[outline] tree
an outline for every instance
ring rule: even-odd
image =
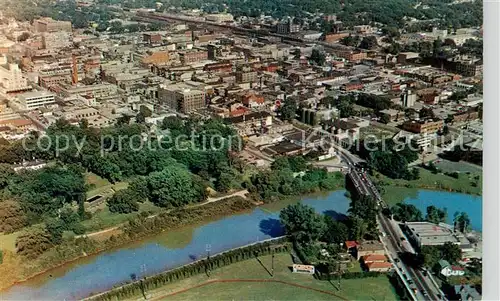
[[[136,116],[136,121],[137,123],[144,124],[145,122],[145,120],[146,116],[141,112],[139,112]]]
[[[363,238],[367,231],[367,226],[365,222],[360,218],[355,216],[351,216],[350,218],[349,216],[349,225],[348,230],[349,228],[349,239],[357,241]]]
[[[471,227],[471,223],[470,219],[467,214],[468,213],[463,212],[459,213],[460,212],[455,212],[454,216],[454,220],[455,228],[459,231],[464,233],[468,231]]]
[[[338,245],[345,242],[349,237],[349,228],[342,222],[334,220],[331,216],[326,215],[324,216],[326,227],[322,240],[326,242]]]
[[[23,42],[27,40],[30,36],[30,33],[26,32],[24,32],[19,36],[17,37],[17,41],[19,42]]]
[[[440,248],[442,258],[452,264],[456,263],[461,260],[462,256],[462,252],[459,246],[450,242],[445,242]]]
[[[147,106],[143,105],[141,105],[140,108],[139,112],[145,117],[150,117],[152,116],[152,112]]]
[[[66,229],[64,222],[59,219],[54,218],[50,218],[46,223],[46,229],[49,235],[49,239],[52,244],[55,245],[59,244],[63,241],[62,240],[63,233]]]
[[[131,213],[139,210],[139,205],[134,198],[135,194],[128,189],[123,189],[125,190],[120,190],[116,192],[111,198],[107,200],[107,205],[110,212],[124,214]]]
[[[380,117],[380,120],[378,120],[382,123],[386,124],[390,122],[391,121],[388,115],[384,114],[383,113]]]
[[[435,267],[441,258],[441,253],[439,249],[435,246],[429,246],[426,245],[422,246],[418,256],[420,265],[422,265],[432,269]]]
[[[409,204],[398,203],[396,206],[394,206],[392,211],[395,219],[404,222],[410,222],[421,221],[423,220],[422,215],[422,214],[418,209],[418,208],[413,205]]]
[[[320,238],[324,232],[325,228],[325,223],[323,218],[315,212],[312,207],[300,203],[296,204],[290,205],[280,211],[280,219],[281,223],[284,227],[287,234],[292,236],[297,241],[305,243],[310,243]]]
[[[0,191],[7,187],[10,181],[11,182],[16,176],[16,174],[14,170],[7,164],[0,164]]]
[[[310,58],[310,60],[319,66],[323,66],[326,60],[326,57],[324,53],[317,49],[313,49]]]
[[[435,115],[432,109],[433,108],[427,108],[423,107],[419,112],[419,116],[421,120],[422,119],[435,118]]]
[[[288,99],[284,102],[283,106],[280,107],[278,111],[280,113],[281,119],[288,121],[295,119],[297,110],[297,103],[292,99]]]
[[[370,50],[378,46],[377,40],[375,36],[367,36],[369,37],[364,37],[361,41],[361,42],[359,46],[360,48]]]
[[[340,117],[343,118],[347,118],[352,116],[355,115],[355,111],[353,105],[353,104],[348,101],[344,100],[342,100],[338,103],[337,108],[340,112]]]
[[[430,205],[432,206],[428,206],[426,210],[427,210],[426,220],[433,223],[438,224],[442,222],[445,222],[447,217],[446,209],[440,210],[442,209],[435,208],[437,207]]]
[[[164,171],[152,173],[148,178],[149,198],[155,204],[161,207],[179,207],[194,202],[202,202],[206,197],[205,188],[201,182],[202,181],[195,181],[192,175],[181,165],[176,164],[168,167],[163,170]]]
[[[26,216],[23,211],[20,204],[18,202],[11,200],[7,200],[0,202],[0,232],[10,233],[22,228],[27,225],[27,220]]]
[[[341,39],[340,42],[341,44],[352,47],[357,47],[359,43],[360,39],[360,37],[356,35],[357,36],[354,36],[350,35],[346,37]]]
[[[44,229],[36,228],[38,229],[31,229],[29,232],[21,234],[16,240],[15,247],[16,245],[16,251],[19,255],[27,257],[29,259],[34,259],[52,247],[51,238],[49,233]]]
[[[223,192],[227,192],[232,188],[232,184],[235,177],[234,172],[230,169],[228,168],[222,171],[221,171],[217,178],[215,185],[217,190],[218,191]]]

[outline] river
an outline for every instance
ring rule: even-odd
[[[471,221],[471,226],[473,230],[481,232],[482,230],[482,197],[459,193],[454,193],[439,191],[419,190],[416,197],[409,197],[404,200],[404,203],[415,205],[422,213],[425,218],[425,216],[427,207],[433,205],[440,209],[446,209],[447,213],[447,223],[453,225],[453,221],[455,212],[466,212]]]
[[[282,235],[283,231],[279,223],[279,211],[292,201],[286,201],[265,205],[248,212],[226,217],[200,225],[178,229],[152,237],[140,242],[133,243],[125,247],[88,257],[56,269],[15,286],[0,295],[0,299],[15,300],[41,299],[50,300],[75,299],[84,297],[94,292],[100,292],[131,279],[131,273],[139,276],[153,274],[185,264],[207,255],[207,249],[213,254],[254,242]],[[345,217],[349,204],[349,199],[344,196],[345,191],[336,191],[320,196],[305,198],[301,202],[311,206],[319,213],[327,214],[337,219]],[[451,203],[471,202],[464,206],[469,209],[471,204],[478,207],[480,213],[481,201],[477,202],[473,196],[435,192],[420,191],[416,200],[405,201],[426,207],[426,200],[432,200],[439,208],[444,197],[449,196],[446,206],[453,215]],[[477,217],[467,210],[472,220],[473,226],[477,225]]]

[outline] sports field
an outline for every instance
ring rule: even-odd
[[[271,269],[271,256],[260,257],[260,261],[253,259],[237,263],[212,271],[210,277],[203,274],[171,284],[147,293],[149,300],[397,300],[398,298],[388,278],[384,276],[373,278],[341,280],[339,288],[337,280],[331,282],[315,280],[311,275],[292,273],[290,268],[292,264],[291,256],[287,254],[276,254],[274,262],[275,272],[272,278],[269,273]]]

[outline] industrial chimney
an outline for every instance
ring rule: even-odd
[[[72,57],[72,84],[75,85],[78,83],[78,72],[77,59],[75,54],[73,54]]]

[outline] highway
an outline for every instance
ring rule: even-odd
[[[398,264],[395,262],[396,267],[401,269],[405,275],[409,276],[407,280],[413,281],[418,291],[416,293],[419,300],[441,300],[436,293],[437,289],[431,285],[428,284],[432,282],[424,276],[421,271],[404,264],[399,258],[399,254],[405,251],[401,246],[401,234],[393,227],[397,226],[380,212],[378,214],[378,220],[382,229],[387,235],[386,239],[388,250],[391,251],[391,257],[399,260]],[[372,195],[381,208],[387,208],[387,204],[382,199],[378,191],[366,174],[355,167],[353,155],[340,147],[334,146],[342,160],[348,163],[350,167],[349,175],[357,188],[359,189],[360,193]]]

